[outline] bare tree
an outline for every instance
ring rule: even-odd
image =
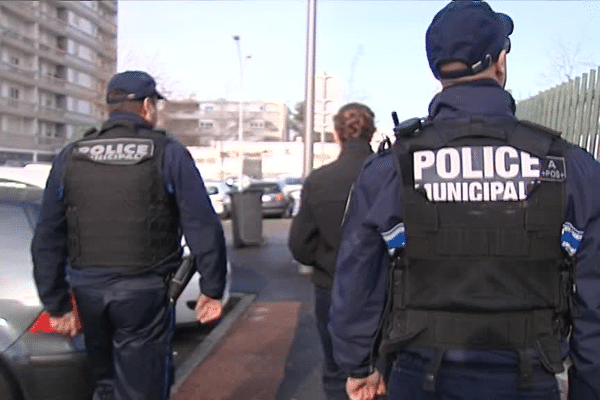
[[[550,53],[550,64],[547,72],[540,74],[542,80],[541,84],[549,86],[553,86],[573,79],[581,73],[583,68],[592,68],[597,65],[592,62],[587,54],[583,54],[580,41],[566,41],[560,38],[554,40],[555,45]]]
[[[123,62],[119,63],[122,70],[142,70],[153,76],[157,83],[157,90],[168,99],[177,97],[182,98],[190,98],[194,95],[188,91],[182,90],[182,84],[171,76],[166,70],[164,64],[160,61],[160,57],[158,53],[150,54],[141,54],[133,50],[129,49],[124,52]]]

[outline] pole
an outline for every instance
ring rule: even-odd
[[[243,129],[243,61],[241,49],[240,39],[240,35],[234,35],[233,38],[236,43],[238,52],[240,71],[240,83],[239,106],[238,135],[238,157],[240,164],[239,168],[238,185],[238,190],[242,190],[243,172]]]
[[[315,44],[316,40],[316,0],[308,0],[307,34],[306,63],[305,88],[305,128],[304,143],[305,147],[304,156],[303,176],[305,177],[311,172],[313,165],[313,137],[312,137],[314,126],[314,104],[315,96],[314,92],[315,82],[315,52],[316,48]]]

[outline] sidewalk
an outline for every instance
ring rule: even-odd
[[[264,244],[258,247],[228,248],[228,256],[232,264],[232,297],[240,298],[236,304],[184,360],[177,366],[171,400],[189,400],[193,399],[216,400],[325,400],[322,390],[321,373],[323,358],[314,317],[314,286],[307,271],[302,272],[292,258],[287,247],[287,237],[290,219],[264,219],[263,224]],[[231,243],[231,221],[223,221],[228,243]]]
[[[184,377],[181,372],[173,390],[172,400],[186,400],[190,399],[207,400],[265,400],[276,399],[279,388],[284,377],[286,362],[298,322],[298,317],[301,304],[297,302],[259,302],[250,304],[247,299],[241,301],[238,313],[242,312],[237,321],[232,322],[229,330],[223,324],[221,332],[216,332],[214,336],[220,335],[222,339],[214,344],[212,349],[207,348],[211,343],[202,344],[203,349],[197,349],[201,354],[193,354],[188,358],[195,364]]]

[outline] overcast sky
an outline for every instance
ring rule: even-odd
[[[304,99],[307,19],[307,0],[186,1],[182,0],[120,0],[118,4],[118,70],[145,69],[154,74],[172,90],[175,98],[193,95],[197,100],[212,100],[220,98],[237,101],[239,97],[240,67],[234,35],[239,35],[243,56],[252,56],[244,62],[244,99],[249,100],[275,100],[287,102],[290,108]],[[417,116],[425,116],[430,99],[439,87],[428,67],[425,51],[425,32],[435,14],[448,1],[433,1],[317,0],[316,71],[336,76],[344,87],[343,101],[362,101],[375,111],[379,128],[389,132],[392,126],[391,111],[397,111],[401,120]],[[508,62],[508,88],[517,100],[526,98],[561,82],[557,68],[552,65],[564,54],[575,60],[574,77],[600,66],[600,1],[515,1],[493,0],[488,2],[495,11],[504,12],[513,18],[515,25]]]

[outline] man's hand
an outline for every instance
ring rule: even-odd
[[[346,391],[350,400],[370,400],[382,398],[386,395],[387,389],[386,385],[380,373],[377,370],[367,377],[363,378],[356,378],[348,377],[346,384]]]
[[[201,294],[197,302],[195,309],[196,315],[196,319],[201,323],[209,323],[221,318],[223,311],[223,306],[221,300],[213,299],[203,294]]]
[[[74,337],[79,333],[81,329],[81,325],[75,315],[74,311],[70,311],[60,316],[54,317],[50,316],[50,323],[51,327],[59,333],[69,335],[67,336]]]

